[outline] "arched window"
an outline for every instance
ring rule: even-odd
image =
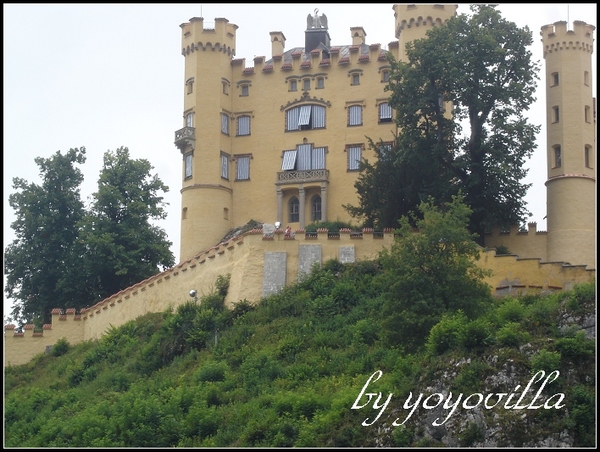
[[[379,123],[387,122],[391,122],[392,120],[392,109],[388,103],[386,102],[382,102],[384,103],[379,104]]]
[[[362,108],[364,108],[360,105],[353,105],[348,108],[348,126],[353,126],[362,125]]]
[[[299,222],[299,202],[298,198],[294,197],[292,197],[289,202],[289,222],[293,223],[294,222]]]
[[[311,217],[312,221],[321,221],[322,216],[321,205],[321,199],[320,195],[316,195],[312,197],[311,204]]]
[[[286,111],[286,131],[307,130],[325,128],[325,107],[317,105],[303,105],[294,107]]]

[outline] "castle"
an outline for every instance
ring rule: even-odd
[[[13,332],[15,325],[5,325],[5,364],[23,364],[62,337],[73,343],[100,337],[110,326],[117,326],[146,313],[160,311],[189,299],[189,289],[208,290],[220,274],[231,274],[227,305],[245,299],[255,302],[303,276],[314,264],[333,258],[346,262],[371,258],[393,242],[393,232],[374,230],[304,233],[305,225],[315,221],[353,221],[342,205],[357,203],[354,185],[361,157],[376,158],[365,137],[384,145],[394,140],[396,128],[385,88],[391,70],[386,54],[403,61],[406,42],[425,37],[426,30],[442,24],[456,14],[457,5],[433,5],[395,4],[395,39],[384,50],[380,44],[368,44],[363,27],[350,27],[349,45],[331,46],[326,15],[308,15],[304,46],[287,49],[283,31],[270,31],[271,57],[255,57],[252,66],[235,57],[237,26],[222,18],[215,19],[214,28],[204,28],[204,18],[193,18],[181,25],[182,53],[185,61],[183,127],[175,132],[175,145],[182,157],[181,220],[181,262],[177,266],[126,289],[78,313],[73,310],[53,312],[53,322],[37,333],[28,324],[23,332]],[[547,231],[537,231],[533,222],[527,231],[495,229],[485,236],[487,250],[478,262],[494,272],[487,281],[499,296],[517,290],[558,291],[595,278],[595,103],[591,88],[591,62],[594,26],[576,20],[571,31],[564,20],[541,28],[546,68],[547,118]],[[280,228],[267,234],[265,230],[253,230],[220,243],[230,229],[247,223],[251,219],[293,227],[295,235],[288,238]],[[506,246],[512,254],[499,257],[493,248]]]

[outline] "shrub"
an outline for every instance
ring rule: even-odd
[[[305,232],[316,232],[320,228],[324,228],[328,229],[328,232],[339,232],[339,230],[344,228],[355,229],[350,223],[339,221],[319,221],[308,224],[305,228]]]
[[[494,336],[492,330],[492,326],[489,321],[488,321],[483,318],[478,318],[469,322],[459,331],[460,341],[461,345],[467,350],[477,350],[485,348],[485,347],[494,343]]]
[[[554,344],[554,348],[564,357],[576,362],[577,362],[593,355],[595,351],[595,342],[592,340],[587,338],[585,331],[578,331],[574,337],[567,337],[558,339]]]
[[[498,323],[501,326],[508,322],[519,322],[524,317],[525,313],[525,306],[517,299],[511,298],[507,298],[496,310],[497,315]]]
[[[497,331],[496,336],[497,343],[501,346],[514,347],[518,347],[528,341],[530,337],[529,333],[521,330],[521,324],[514,322],[509,322]]]
[[[469,394],[477,391],[482,385],[487,373],[492,369],[486,362],[475,360],[470,363],[463,366],[454,379],[451,386],[455,390],[460,393]]]
[[[575,285],[573,289],[569,292],[569,296],[566,305],[567,308],[575,314],[581,314],[583,305],[588,302],[593,302],[596,297],[595,282],[588,283]]]
[[[474,422],[469,422],[466,427],[463,433],[459,434],[459,442],[462,447],[469,447],[476,443],[484,440],[484,435],[481,426]]]
[[[201,382],[216,382],[225,380],[225,374],[228,368],[227,364],[224,362],[218,361],[220,362],[208,362],[201,367],[196,373],[196,379]]]
[[[58,357],[63,355],[67,353],[70,348],[70,345],[66,338],[62,338],[58,340],[57,341],[52,348],[51,352],[52,356]]]
[[[546,372],[546,374],[560,369],[561,355],[559,352],[551,351],[546,349],[542,349],[539,353],[532,357],[531,361],[532,365],[532,371],[534,374],[539,371],[542,370]]]
[[[461,330],[463,329],[467,321],[466,315],[460,311],[452,316],[444,315],[441,321],[434,326],[431,330],[426,345],[427,351],[433,356],[442,354],[451,349],[456,348],[460,345]]]

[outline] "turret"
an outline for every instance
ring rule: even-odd
[[[231,177],[228,171],[231,155],[231,137],[235,132],[232,123],[232,58],[235,54],[235,34],[237,26],[222,18],[215,19],[214,28],[204,28],[204,18],[193,18],[187,23],[182,24],[182,54],[185,58],[183,128],[175,132],[175,144],[181,153],[182,160],[181,219],[181,240],[180,257],[183,261],[216,244],[223,236],[222,232],[230,229],[229,213],[231,209]]]
[[[395,17],[396,31],[396,37],[399,41],[398,54],[394,55],[397,60],[402,61],[406,61],[405,47],[407,43],[417,39],[421,39],[426,37],[426,32],[433,27],[444,23],[456,14],[457,5],[427,4],[395,4],[393,7]]]
[[[595,131],[596,120],[595,103],[592,94],[592,62],[594,26],[575,20],[572,29],[568,29],[567,22],[561,21],[541,27],[541,32],[546,69],[545,74],[547,121],[547,219],[548,239],[547,248],[549,261],[563,261],[574,265],[585,264],[590,268],[595,268],[595,193],[595,158],[596,154]]]

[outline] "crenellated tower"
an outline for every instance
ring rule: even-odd
[[[441,25],[456,15],[458,4],[393,4],[395,19],[395,35],[398,40],[398,54],[393,56],[399,61],[406,61],[405,47],[407,43],[417,39],[421,39],[426,37],[426,32],[437,25]]]
[[[195,255],[198,251],[218,243],[224,232],[231,228],[229,213],[232,208],[232,189],[230,180],[223,176],[222,162],[231,154],[231,118],[233,90],[231,61],[235,54],[237,25],[230,24],[224,17],[215,19],[214,28],[204,28],[204,18],[193,18],[187,23],[182,24],[182,54],[185,59],[183,128],[175,132],[175,143],[182,155],[181,221],[181,240],[180,259],[185,260]]]
[[[592,96],[592,62],[594,26],[581,21],[574,21],[572,30],[564,20],[542,27],[541,32],[546,69],[547,149],[547,260],[567,262],[573,264],[585,264],[595,269],[595,235],[596,175],[595,171],[596,153],[595,127],[596,123],[595,100]]]

